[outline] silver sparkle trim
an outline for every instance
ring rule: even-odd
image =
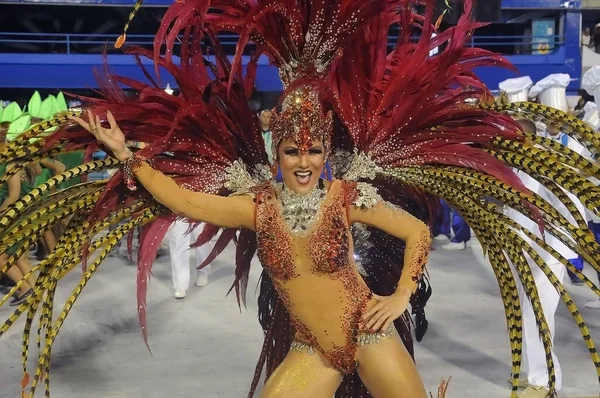
[[[307,232],[314,223],[318,217],[319,211],[327,193],[325,189],[318,188],[318,183],[308,194],[298,194],[278,183],[276,186],[277,192],[282,204],[282,217],[292,233],[297,234],[302,234]]]
[[[357,346],[363,346],[370,345],[379,343],[383,339],[389,338],[393,336],[395,328],[392,324],[387,330],[381,332],[371,333],[367,333],[361,332],[357,337]]]
[[[359,332],[356,343],[359,346],[364,346],[368,345],[377,344],[383,339],[391,338],[395,332],[395,328],[392,324],[387,330],[380,332],[373,333],[365,332]],[[315,348],[309,344],[297,341],[293,341],[291,344],[290,349],[298,352],[305,353],[312,355],[314,354]]]
[[[298,352],[305,353],[312,355],[314,354],[314,349],[311,345],[304,343],[296,341],[293,341],[291,344],[290,349]]]
[[[234,195],[245,194],[251,193],[251,189],[256,186],[263,184],[265,182],[272,180],[272,176],[269,166],[260,164],[255,167],[253,175],[249,173],[245,164],[239,160],[237,160],[225,169],[226,177],[224,185],[226,188],[233,192]]]
[[[358,223],[354,223],[351,228],[351,232],[354,245],[354,254],[355,262],[358,272],[363,276],[369,276],[363,264],[363,259],[368,258],[368,251],[374,246],[369,240],[370,236],[370,231],[368,230],[366,225]]]
[[[334,152],[329,158],[330,163],[332,166],[336,175],[340,178],[351,181],[357,181],[361,179],[366,179],[371,180],[375,179],[377,175],[383,171],[383,168],[374,161],[368,153],[359,152],[356,148],[353,153],[347,151],[341,150]]]
[[[360,208],[366,209],[370,208],[374,206],[379,202],[383,201],[382,197],[378,193],[376,188],[370,184],[363,182],[358,182],[357,187],[358,195],[353,204]]]

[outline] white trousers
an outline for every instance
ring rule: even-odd
[[[169,248],[172,273],[173,286],[175,290],[188,290],[190,282],[190,263],[192,263],[191,253],[195,254],[195,259],[193,262],[195,268],[203,262],[208,256],[211,250],[207,245],[196,248],[190,248],[190,245],[196,241],[203,228],[203,224],[199,224],[191,233],[187,233],[190,225],[187,221],[177,220],[172,225],[167,234]],[[206,266],[197,273],[210,273],[210,265]]]
[[[549,382],[546,360],[544,349],[538,330],[532,305],[526,296],[520,283],[518,283],[519,295],[522,304],[524,349],[524,353],[525,361],[528,372],[528,381],[530,385],[537,386],[547,386]],[[555,313],[561,299],[559,294],[539,267],[532,262],[530,262],[533,275],[538,291],[545,318],[547,322],[551,335],[552,342],[554,342],[555,328]],[[555,368],[556,384],[556,390],[562,389],[562,374],[560,365],[553,349],[552,354]],[[566,272],[565,266],[559,263],[549,264],[548,265],[558,279],[562,282]]]

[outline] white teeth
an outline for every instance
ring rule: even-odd
[[[312,173],[311,171],[298,171],[294,173],[294,174],[296,178],[299,183],[304,185],[309,183]]]

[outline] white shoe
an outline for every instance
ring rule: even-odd
[[[186,297],[186,291],[182,289],[176,289],[174,293],[173,297],[177,299],[182,299]]]
[[[600,299],[595,299],[597,300],[588,301],[585,305],[586,308],[595,309],[600,309]]]
[[[546,398],[550,397],[549,391],[548,388],[544,387],[529,386],[517,397],[521,398]]]
[[[448,250],[458,251],[459,250],[464,250],[467,248],[467,244],[466,242],[460,243],[451,242],[443,246],[442,245],[443,249]]]
[[[199,271],[197,275],[197,278],[195,284],[196,286],[201,287],[206,286],[208,283],[208,273],[205,271]]]
[[[444,235],[445,234],[440,234],[433,238],[436,241],[447,241],[449,240],[448,236]]]

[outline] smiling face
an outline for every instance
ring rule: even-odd
[[[318,140],[313,140],[310,146],[307,150],[301,150],[295,142],[287,139],[281,141],[278,147],[278,158],[285,186],[295,192],[301,194],[305,194],[311,191],[317,183],[323,171],[325,160],[325,149],[322,141]]]

